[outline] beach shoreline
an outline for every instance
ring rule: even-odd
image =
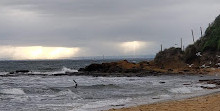
[[[219,111],[220,109],[220,91],[217,92],[215,92],[207,94],[197,96],[183,99],[172,100],[168,100],[156,102],[151,104],[146,104],[134,106],[128,107],[118,108],[120,109],[113,108],[105,111],[193,111]]]

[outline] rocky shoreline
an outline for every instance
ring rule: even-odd
[[[148,72],[132,73],[109,73],[93,72],[80,72],[68,73],[64,73],[48,74],[36,74],[29,72],[31,73],[17,73],[11,74],[9,73],[4,75],[0,75],[0,77],[9,77],[24,76],[86,76],[101,77],[140,77],[153,76],[168,75],[174,75],[179,73],[168,73],[152,72]],[[195,75],[192,73],[188,73],[186,74],[182,74],[185,75]]]
[[[172,74],[170,75],[177,74],[190,74],[188,75],[198,74],[219,75],[220,69],[218,68],[203,68],[196,66],[188,67],[190,66],[184,65],[183,65],[177,68],[178,67],[161,67],[158,65],[153,61],[143,61],[139,63],[134,63],[126,61],[128,60],[124,60],[122,61],[114,62],[98,64],[92,64],[84,68],[79,69],[79,72],[84,75],[104,76],[139,76],[139,77],[151,75],[162,75],[167,74],[165,75]],[[179,62],[177,61],[176,61],[177,63]]]
[[[192,67],[184,66],[177,68],[167,67],[169,68],[163,68],[154,63],[154,61],[143,61],[139,63],[134,63],[126,61],[128,60],[125,60],[121,61],[107,63],[97,64],[91,64],[85,67],[86,68],[81,68],[76,72],[70,72],[56,73],[46,74],[42,72],[43,73],[37,73],[37,74],[31,71],[27,70],[17,70],[13,72],[10,72],[4,75],[0,75],[0,77],[19,76],[36,76],[34,75],[43,76],[87,76],[100,77],[98,76],[105,77],[141,77],[150,76],[169,75],[174,75],[178,74],[185,75],[197,75],[199,74],[204,75],[202,74],[209,75],[219,75],[220,69],[216,68],[206,68]]]

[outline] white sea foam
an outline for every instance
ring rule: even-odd
[[[170,92],[175,93],[185,94],[189,93],[193,93],[194,91],[198,91],[203,89],[200,87],[180,87],[178,88],[173,88],[169,90]]]
[[[199,76],[189,76],[185,77],[179,76],[161,76],[135,77],[102,77],[80,76],[63,76],[59,77],[53,76],[28,76],[8,77],[2,78],[2,82],[0,84],[3,90],[0,89],[0,92],[4,100],[5,101],[0,101],[1,106],[13,105],[16,108],[26,109],[30,109],[32,105],[36,105],[35,110],[62,110],[69,111],[67,110],[80,111],[95,111],[113,108],[117,108],[151,103],[165,100],[174,99],[178,99],[196,96],[208,93],[216,89],[211,89],[209,90],[201,88],[197,81],[202,78]],[[8,94],[9,91],[4,91],[7,89],[13,88],[17,89],[17,87],[23,87],[19,90],[24,89],[24,91],[20,91],[20,95],[16,95]],[[73,80],[77,81],[79,86],[75,90]],[[20,102],[25,104],[31,101],[31,105],[27,105],[23,106]],[[190,83],[190,85],[183,85],[183,83]],[[203,79],[209,79],[208,77],[204,76]],[[3,107],[9,110],[11,109],[7,107]],[[7,84],[7,87],[3,86]],[[100,88],[95,86],[101,86]],[[210,86],[214,86],[209,84]],[[25,94],[23,94],[25,90]],[[166,82],[162,83],[159,82]]]
[[[82,104],[78,103],[69,103],[61,104],[63,103],[59,104],[38,104],[38,107],[70,107],[79,106]],[[76,111],[75,109],[74,111]]]
[[[58,93],[57,92],[57,96],[68,96],[72,99],[80,98],[80,96],[68,89],[69,90],[61,91]]]
[[[13,101],[16,102],[26,102],[30,100],[31,99],[27,96],[22,96],[21,96],[14,95],[9,97],[12,97]]]
[[[170,98],[172,96],[165,94],[163,95],[159,95],[159,97],[164,98]]]
[[[76,95],[76,94],[72,92],[72,91],[68,89],[69,90],[61,91],[57,94],[59,95]]]
[[[123,105],[127,103],[133,99],[129,98],[126,98],[128,99],[124,99],[112,100],[107,100],[101,101],[93,102],[86,104],[81,108],[84,109],[88,109],[86,110],[99,108],[111,106],[122,105],[123,103]]]
[[[0,75],[4,75],[8,74],[8,72],[0,72]]]
[[[31,72],[31,74],[42,75],[40,74],[45,75],[46,74],[47,75],[60,74],[64,74],[66,72],[60,71],[55,71],[51,72]]]
[[[36,75],[45,74],[49,75],[56,74],[60,74],[71,73],[78,72],[78,70],[68,68],[64,67],[59,71],[45,72],[29,72],[32,74],[38,74]]]
[[[0,93],[7,94],[18,95],[22,95],[26,93],[21,89],[17,88],[12,88],[10,89],[4,89],[0,90]]]
[[[71,73],[78,72],[78,70],[71,69],[64,67],[62,69],[63,72],[67,72]]]

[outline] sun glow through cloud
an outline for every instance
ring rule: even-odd
[[[144,48],[146,48],[151,45],[153,44],[150,42],[136,41],[131,41],[129,42],[124,42],[120,44],[121,47],[124,51],[124,53],[133,53],[134,55],[140,50]]]
[[[22,47],[4,46],[0,46],[1,50],[0,55],[1,58],[7,58],[15,60],[31,59],[64,59],[73,57],[79,52],[80,48],[74,47],[76,48],[57,47],[50,47],[36,46]]]

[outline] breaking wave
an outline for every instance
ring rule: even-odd
[[[71,69],[69,68],[64,67],[63,66],[62,71],[66,73],[71,73],[78,72],[78,70]]]
[[[32,74],[40,74],[38,75],[43,74],[51,75],[54,74],[59,74],[72,73],[78,72],[78,70],[72,69],[65,67],[64,67],[59,71],[45,72],[29,72]]]

